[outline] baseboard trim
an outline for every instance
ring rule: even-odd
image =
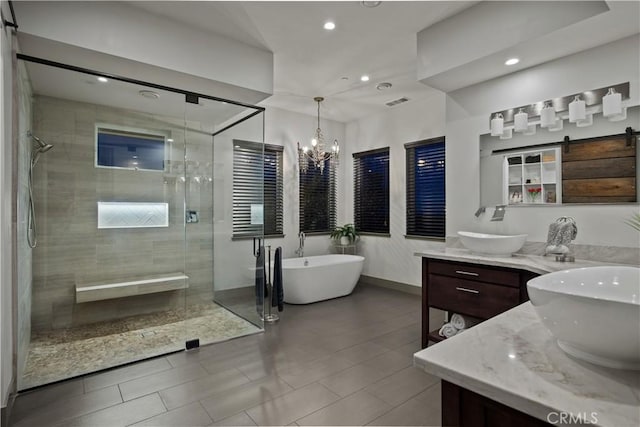
[[[358,284],[366,286],[376,286],[394,290],[414,295],[421,295],[422,291],[421,287],[384,279],[365,275],[361,275]]]

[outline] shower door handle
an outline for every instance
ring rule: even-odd
[[[262,245],[262,238],[260,237],[253,237],[253,255],[256,257],[260,256],[259,255],[260,248]],[[257,242],[257,246],[256,244]]]

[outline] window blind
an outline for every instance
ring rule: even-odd
[[[283,235],[283,146],[264,144],[247,141],[233,140],[234,147],[233,156],[233,238],[260,236],[264,231],[264,236]]]
[[[406,225],[406,236],[415,236],[439,239],[445,238],[445,145],[444,137],[416,142],[405,145],[406,153],[407,182]]]
[[[370,233],[389,234],[389,147],[386,148],[353,154],[354,160],[354,224],[358,232]]]
[[[336,167],[329,159],[325,160],[323,173],[315,166],[311,160],[308,160],[308,168],[306,172],[300,172],[299,184],[300,212],[300,231],[307,233],[320,232],[330,232],[334,230],[336,226]]]

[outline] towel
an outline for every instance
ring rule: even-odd
[[[264,312],[264,299],[266,282],[265,277],[265,251],[264,246],[260,246],[258,250],[258,254],[256,257],[255,280],[255,285],[256,307],[258,314],[262,315]]]
[[[278,311],[282,312],[284,308],[284,292],[283,288],[282,267],[282,248],[278,247],[275,252],[274,262],[273,279],[273,283],[271,299],[271,303],[272,307],[278,307]]]
[[[459,330],[466,329],[472,327],[479,322],[475,319],[461,315],[456,313],[451,316],[450,323],[454,327]]]
[[[459,329],[456,334],[457,335],[458,335],[467,330],[466,328],[462,328],[464,329]]]
[[[438,333],[441,337],[449,338],[457,334],[457,330],[454,326],[449,323],[445,323],[440,329]]]

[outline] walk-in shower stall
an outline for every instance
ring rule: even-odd
[[[237,102],[19,55],[17,63],[19,108],[17,212],[18,219],[17,348],[18,389],[20,390],[183,349],[197,340],[202,345],[262,330],[262,314],[253,291],[256,272],[253,238],[260,239],[263,233],[260,215],[251,216],[253,235],[243,240],[232,240],[234,219],[239,211],[259,212],[262,201],[262,165],[256,165],[251,196],[238,201],[233,195],[234,141],[251,141],[256,148],[263,145],[264,109]]]

